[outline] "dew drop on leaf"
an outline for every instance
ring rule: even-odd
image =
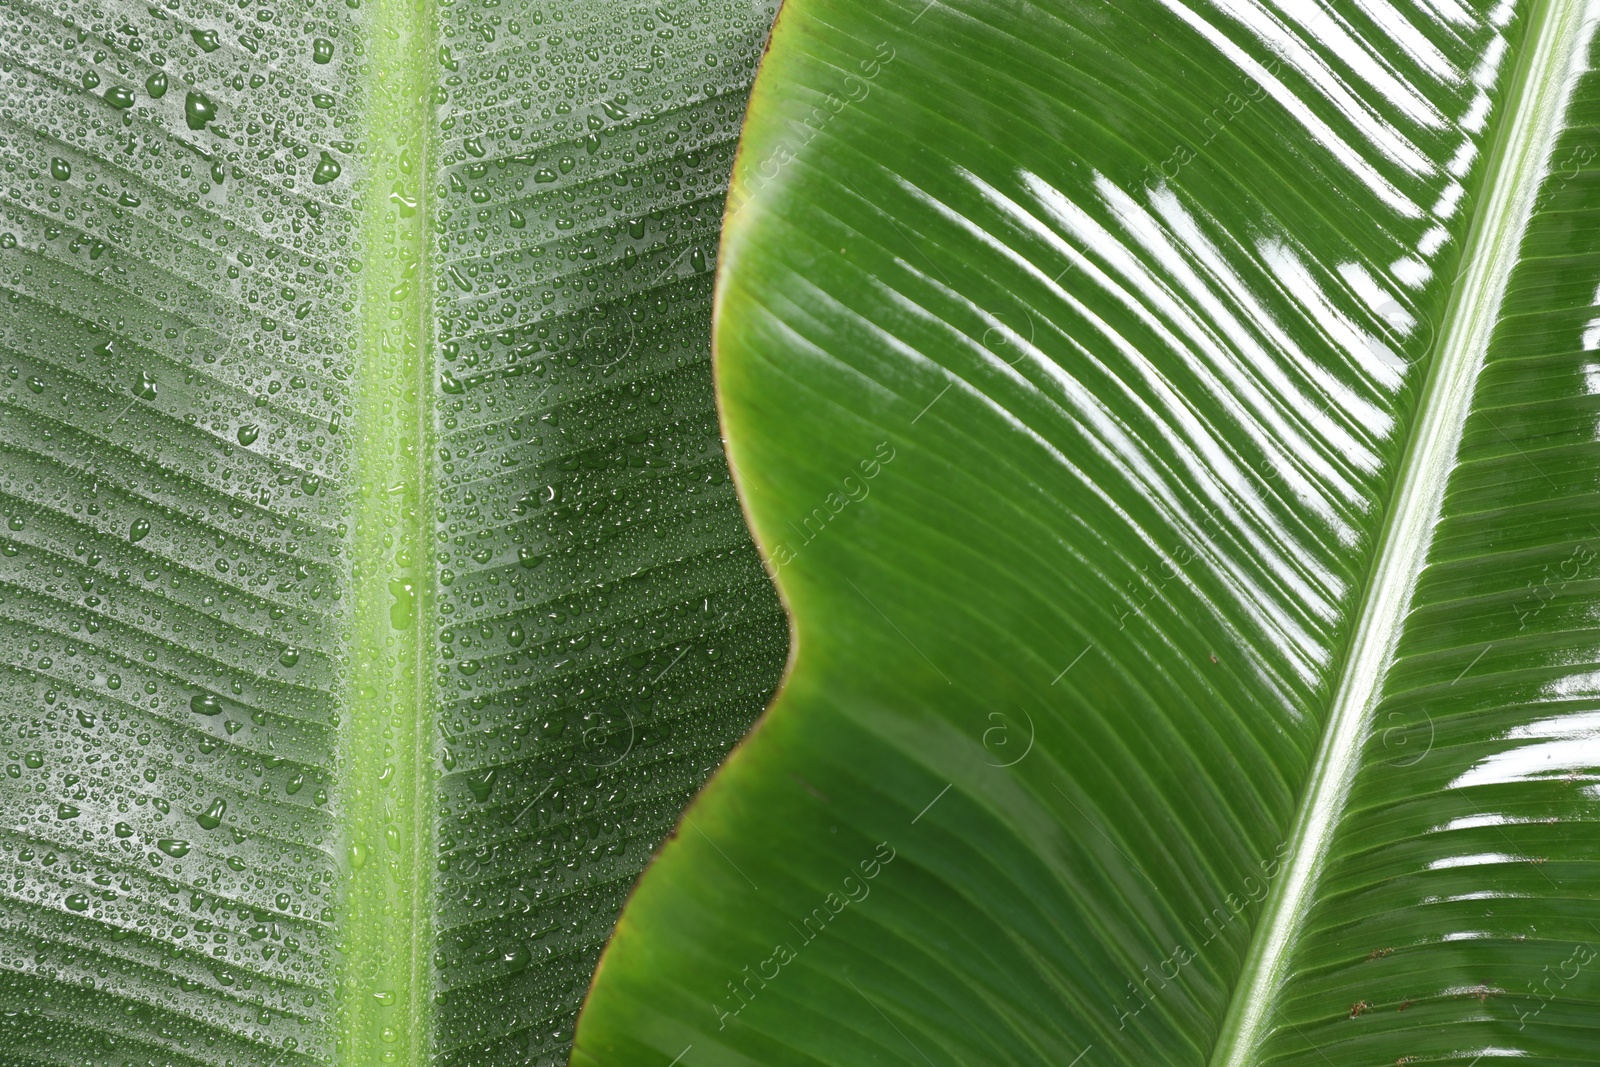
[[[207,124],[216,118],[216,106],[204,93],[189,91],[186,95],[184,111],[186,123],[190,130],[198,131],[204,129]]]
[[[338,178],[342,171],[341,165],[325,150],[320,152],[319,161],[313,171],[312,180],[314,184],[321,185],[330,183]]]
[[[390,606],[390,619],[392,628],[398,631],[407,631],[414,625],[415,591],[413,584],[402,580],[389,580],[388,589],[395,602]]]
[[[129,539],[133,544],[142,540],[150,533],[151,527],[150,521],[146,518],[140,518],[133,521],[130,526]]]
[[[481,803],[487,802],[493,790],[497,777],[497,769],[492,768],[487,771],[479,774],[468,775],[466,781],[470,792],[476,802]]]
[[[197,822],[203,829],[212,830],[220,826],[227,807],[226,801],[220,798],[215,798],[205,811],[195,816]]]

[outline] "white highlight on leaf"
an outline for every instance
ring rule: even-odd
[[[1575,773],[1584,778],[1593,777],[1600,768],[1600,712],[1585,712],[1548,718],[1509,731],[1503,739],[1508,742],[1525,741],[1532,742],[1489,755],[1450,782],[1448,789],[1566,777]],[[1600,675],[1587,674],[1562,680],[1546,687],[1546,699],[1590,698],[1600,694]]]

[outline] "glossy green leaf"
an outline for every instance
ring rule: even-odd
[[[0,1063],[108,1065],[490,1064],[564,1061],[578,1002],[626,892],[679,810],[769,698],[786,651],[784,619],[741,520],[716,431],[708,349],[713,252],[734,139],[772,7],[764,3],[488,3],[10,0],[0,5],[0,632]]]
[[[795,652],[780,698],[695,804],[626,909],[579,1026],[578,1065],[1164,1065],[1581,1063],[1600,1059],[1600,880],[1595,867],[1600,548],[1600,170],[1594,168],[1600,89],[1592,2],[1162,0],[1130,5],[1081,0],[788,0],[756,86],[730,199],[715,336],[725,431],[747,509],[792,615]]]

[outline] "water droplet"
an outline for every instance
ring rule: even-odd
[[[158,99],[164,96],[168,88],[168,77],[165,72],[157,71],[148,77],[145,84],[148,93],[154,99]]]
[[[51,159],[50,170],[53,178],[58,181],[66,181],[70,179],[72,173],[70,164],[65,160],[57,157]]]
[[[146,518],[140,518],[133,521],[130,526],[129,540],[133,543],[141,541],[150,533],[151,527],[150,521]]]
[[[255,442],[259,435],[259,428],[252,424],[244,424],[239,427],[236,434],[236,438],[241,446],[247,446]]]
[[[304,783],[304,778],[303,774],[297,773],[285,784],[285,791],[287,795],[293,795],[299,792]]]
[[[296,665],[300,657],[299,651],[291,647],[283,650],[279,657],[280,664],[285,667],[292,667]]]
[[[513,975],[525,970],[531,961],[531,952],[524,946],[518,946],[504,952],[501,957],[501,962],[505,966],[507,974]]]
[[[508,643],[513,647],[521,647],[525,640],[525,632],[522,626],[518,623],[514,623],[509,628],[507,634]]]
[[[140,372],[134,391],[136,398],[147,400],[153,400],[157,397],[158,389],[158,383],[156,378],[147,372]]]
[[[186,123],[189,129],[199,131],[216,118],[217,112],[215,104],[205,94],[190,90],[186,95],[184,111]]]
[[[86,911],[89,906],[89,899],[86,894],[80,893],[74,893],[65,898],[65,906],[70,910],[80,912]]]
[[[220,47],[218,33],[215,29],[205,30],[197,29],[190,32],[195,43],[205,52],[209,53],[214,51]]]
[[[395,601],[390,608],[391,627],[398,631],[407,631],[414,625],[415,591],[413,584],[403,580],[391,580],[388,584],[388,590]]]
[[[180,858],[188,853],[191,849],[191,843],[183,839],[161,838],[156,841],[156,846],[163,852],[175,858]]]
[[[209,716],[221,713],[225,709],[220,697],[207,693],[192,696],[190,703],[191,710],[199,715]]]
[[[57,817],[62,820],[71,820],[79,817],[80,811],[76,806],[68,803],[63,802],[58,805]]]
[[[312,176],[313,183],[319,185],[327,184],[338,178],[342,171],[341,165],[324,149],[320,154],[319,161],[314,169]]]
[[[469,137],[464,140],[463,144],[466,151],[473,157],[480,158],[485,155],[485,151],[482,146],[480,138],[476,137]]]
[[[122,86],[112,86],[104,93],[104,99],[113,107],[119,109],[127,109],[133,106],[136,99],[133,90]]]
[[[330,39],[318,37],[313,40],[313,61],[319,64],[326,64],[330,62],[333,56],[334,44]]]
[[[492,768],[485,772],[465,776],[467,785],[475,801],[479,803],[486,803],[491,794],[497,779],[497,768]]]
[[[215,798],[205,811],[195,816],[197,822],[203,829],[212,830],[220,826],[227,809],[226,801],[220,798]]]
[[[30,377],[27,381],[28,388],[35,394],[41,394],[45,388],[45,384],[42,379],[35,375]]]

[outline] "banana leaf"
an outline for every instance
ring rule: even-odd
[[[476,1065],[565,1061],[579,1000],[628,888],[687,800],[768,700],[786,653],[785,621],[740,517],[718,436],[709,372],[710,275],[735,134],[773,8],[768,4],[187,0],[7,0],[0,21],[0,651],[0,1063],[38,1065]]]
[[[1599,766],[1600,192],[1596,6],[1584,0],[1281,0],[787,0],[754,90],[729,200],[714,331],[718,387],[736,482],[793,621],[792,665],[775,703],[696,801],[626,908],[578,1026],[576,1065],[1135,1065],[1578,1064],[1600,1059],[1600,882],[1594,851]]]

